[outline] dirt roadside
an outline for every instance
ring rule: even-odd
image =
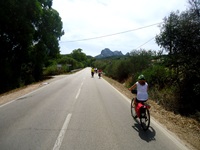
[[[15,89],[11,91],[1,94],[0,95],[0,106],[11,101],[16,99],[24,95],[29,93],[46,85],[50,83],[60,79],[64,77],[66,77],[66,75],[58,75],[60,76],[56,76],[49,78],[51,79],[47,79],[36,83],[34,83],[30,85],[28,85],[24,87]]]
[[[174,113],[164,110],[161,106],[157,105],[154,101],[150,100],[148,101],[151,106],[151,110],[150,111],[152,116],[156,119],[156,121],[163,125],[163,126],[173,134],[177,136],[189,149],[194,150],[200,150],[200,123],[193,119],[185,117],[183,117],[179,115],[175,115]],[[20,97],[31,92],[40,88],[50,83],[60,79],[66,76],[67,75],[59,75],[61,76],[56,76],[48,80],[46,80],[33,84],[27,86],[22,88],[16,89],[6,93],[0,95],[0,106]],[[128,89],[124,87],[124,85],[119,83],[114,80],[111,79],[104,76],[103,78],[116,88],[119,91],[131,100],[133,96]]]

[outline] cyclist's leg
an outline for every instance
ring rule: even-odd
[[[135,105],[136,97],[132,98],[134,99],[132,105],[133,108],[135,108],[136,104]]]

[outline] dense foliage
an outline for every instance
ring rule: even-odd
[[[135,77],[137,72],[145,69],[148,68],[151,61],[151,57],[153,53],[154,52],[149,51],[147,52],[144,50],[136,51],[138,50],[136,50],[131,52],[131,57],[127,56],[123,57],[113,57],[108,59],[104,59],[96,60],[93,65],[98,68],[103,70],[106,75],[111,77],[114,79],[120,81],[118,82],[122,82],[125,80],[130,76],[131,76]]]
[[[43,68],[50,59],[54,59],[59,55],[59,51],[58,40],[64,33],[62,30],[62,24],[61,19],[57,11],[51,8],[52,4],[52,0],[22,0],[18,1],[14,0],[1,0],[0,3],[0,62],[0,93],[5,91],[11,89],[24,85],[31,83],[31,82],[40,80],[42,77]]]
[[[164,23],[161,27],[161,33],[156,38],[157,43],[168,52],[168,56],[166,62],[167,67],[173,74],[173,76],[171,84],[176,85],[177,89],[177,95],[179,95],[179,99],[180,111],[184,114],[186,107],[188,111],[195,111],[199,110],[200,102],[199,103],[200,91],[200,67],[199,69],[200,61],[200,15],[199,13],[200,9],[200,5],[199,1],[191,0],[190,3],[193,4],[190,9],[186,11],[181,13],[177,12],[172,12],[169,17],[164,18]]]
[[[74,70],[83,68],[89,66],[91,66],[92,63],[95,59],[91,56],[86,56],[86,54],[81,51],[83,50],[79,48],[74,50],[69,54],[63,55],[58,55],[60,56],[56,58],[58,59],[50,60],[48,65],[44,70],[44,75],[46,76],[50,75],[54,75],[66,73]]]

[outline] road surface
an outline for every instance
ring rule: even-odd
[[[69,75],[67,75],[62,78],[44,86],[35,91],[14,100],[10,103],[0,106],[0,149],[5,150],[134,150],[184,150],[188,149],[183,145],[153,120],[151,121],[151,125],[148,131],[143,131],[138,123],[132,119],[130,111],[130,101],[116,90],[108,83],[103,79],[99,79],[96,74],[92,79],[90,73],[90,68],[86,68],[76,73]]]

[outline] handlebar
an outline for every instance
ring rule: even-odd
[[[132,95],[133,94],[137,94],[137,90],[135,89],[133,90],[131,90]]]

